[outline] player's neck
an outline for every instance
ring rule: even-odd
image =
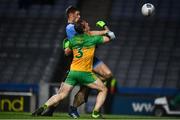
[[[74,23],[73,20],[74,19],[68,19],[68,23]]]

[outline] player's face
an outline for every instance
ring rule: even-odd
[[[73,14],[74,20],[74,22],[77,22],[80,18],[80,13],[81,12],[77,11]]]

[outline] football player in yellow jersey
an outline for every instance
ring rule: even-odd
[[[111,71],[107,65],[101,60],[96,56],[94,56],[93,61],[93,71],[102,81],[106,82],[109,90],[108,91],[109,94],[107,95],[113,95],[115,88],[116,81]],[[79,117],[79,112],[78,114],[77,108],[82,104],[86,102],[87,102],[90,91],[90,89],[86,87],[82,86],[80,86],[80,90],[78,92],[75,96],[73,103],[74,104],[70,106],[69,113],[68,113],[72,118],[76,118]],[[68,40],[69,39],[73,37],[76,33],[76,31],[74,28],[74,24],[80,17],[80,11],[76,8],[72,6],[71,6],[66,9],[66,14],[68,19],[68,23],[66,27],[66,32]],[[99,21],[95,24],[98,26],[105,29],[106,30],[96,31],[92,31],[92,30],[87,33],[90,35],[102,35],[106,34],[109,30],[106,25],[103,21]],[[42,113],[43,117],[45,115],[51,116],[49,115],[52,115],[52,112],[54,108],[55,107],[51,107],[51,108],[47,110],[48,111]],[[106,102],[105,108],[106,107],[110,108],[110,104],[108,99]],[[109,112],[110,109],[106,109],[105,112]],[[110,98],[112,97],[107,97]],[[68,61],[67,59],[66,61]]]
[[[93,72],[103,81],[108,81],[106,82],[111,84],[107,84],[108,88],[111,88],[108,90],[110,94],[107,95],[113,95],[110,93],[114,93],[114,90],[116,81],[113,76],[111,71],[104,62],[99,59],[95,56],[94,55],[93,62]],[[90,89],[85,86],[80,86],[80,89],[74,98],[73,105],[70,106],[69,112],[68,114],[73,118],[78,118],[79,116],[77,109],[80,105],[86,102],[87,102],[88,97],[90,92]],[[76,8],[72,6],[71,6],[66,9],[67,22],[68,22],[66,29],[67,38],[70,39],[76,34],[76,32],[74,28],[74,23],[78,21],[80,18],[80,11]],[[106,28],[104,29],[106,30],[96,31],[88,31],[88,34],[91,35],[103,35],[107,33],[109,31],[106,26],[104,22],[100,21],[99,20],[96,24],[99,26]],[[55,109],[58,104],[55,105],[50,107],[41,113],[41,116],[52,116]],[[64,56],[65,62],[65,64],[62,64],[66,67],[63,67],[64,71],[68,71],[71,61],[71,56]],[[111,108],[109,107],[108,106],[110,105],[109,100],[106,100],[106,104],[107,103],[105,107]],[[65,49],[66,47],[67,41],[63,46]],[[108,110],[110,109],[106,109],[106,113]],[[107,97],[110,98],[112,97]],[[66,77],[65,75],[64,77]],[[58,92],[60,92],[59,90]]]
[[[42,106],[36,110],[33,114],[33,115],[37,115],[42,112],[49,107],[59,103],[60,101],[66,97],[76,84],[84,85],[88,87],[93,89],[97,89],[99,91],[97,97],[95,106],[92,113],[92,117],[94,118],[98,118],[102,117],[100,113],[100,109],[104,102],[107,94],[107,89],[101,80],[100,80],[93,74],[92,69],[93,59],[96,45],[106,43],[115,38],[115,36],[113,32],[109,31],[106,36],[91,36],[87,34],[89,32],[90,28],[87,22],[83,20],[79,20],[75,25],[75,28],[78,34],[72,38],[69,42],[69,46],[65,50],[65,54],[67,54],[67,55],[71,53],[72,50],[73,54],[73,60],[70,69],[70,71],[64,83],[60,88],[60,92],[55,95],[54,95]]]

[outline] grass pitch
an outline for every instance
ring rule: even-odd
[[[71,118],[66,114],[68,113],[55,113],[53,117],[44,117],[40,116],[36,117],[31,116],[31,113],[23,112],[0,112],[0,119],[4,119],[8,120],[6,119],[20,120],[27,119],[25,120],[30,119],[36,119],[41,120],[39,119],[47,120],[45,119],[50,120],[58,120],[62,119],[67,120],[72,120],[72,118]],[[119,120],[134,120],[132,119],[137,120],[165,120],[180,119],[180,117],[160,117],[148,116],[144,116],[128,115],[103,115],[105,119],[110,120],[116,119]],[[81,117],[78,119],[83,120],[92,119],[90,114],[81,114]]]

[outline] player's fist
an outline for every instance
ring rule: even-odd
[[[104,21],[97,21],[96,23],[96,27],[97,26],[101,28],[104,28],[105,24],[106,25]]]
[[[108,37],[112,40],[116,38],[114,32],[110,31],[108,31],[107,34]]]

